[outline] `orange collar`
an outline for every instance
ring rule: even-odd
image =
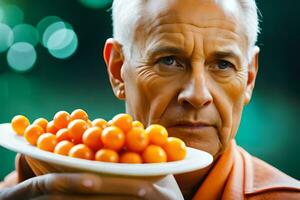
[[[223,196],[223,192],[225,188],[228,177],[229,177],[233,167],[234,161],[234,152],[233,147],[234,149],[233,142],[225,151],[223,154],[215,164],[206,178],[196,193],[193,199],[196,200],[210,200],[219,199]]]
[[[232,141],[230,145],[215,164],[205,180],[196,193],[193,199],[196,200],[236,199],[245,199],[245,195],[256,194],[265,191],[283,189],[300,191],[300,182],[290,177],[277,169],[262,161],[254,157],[253,157],[240,147],[236,146],[235,140]]]

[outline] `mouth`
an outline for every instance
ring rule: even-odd
[[[189,132],[194,133],[205,132],[215,128],[215,126],[209,123],[203,122],[197,121],[199,122],[185,121],[179,121],[181,122],[176,122],[176,123],[172,125],[167,127],[168,129],[175,130],[181,132]]]

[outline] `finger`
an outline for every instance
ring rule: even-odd
[[[87,195],[89,196],[83,195],[67,195],[69,196],[63,195],[46,195],[39,197],[30,200],[88,200],[86,199],[91,200],[142,200],[141,198],[127,195],[118,196],[116,195]]]
[[[153,183],[161,179],[162,184],[164,181],[169,179],[168,177],[155,179],[148,178],[144,179],[122,177],[104,176],[105,175],[100,176],[92,174],[85,174],[71,173],[69,174],[49,174],[32,178],[4,191],[1,197],[6,200],[15,199],[26,199],[43,196],[43,195],[62,194],[99,194],[122,195],[129,195],[146,199],[153,199],[157,198],[166,200],[177,199],[172,196],[167,195],[170,191],[166,190],[165,185],[160,186]]]
[[[142,179],[136,179],[119,177],[105,176],[101,176],[90,174],[82,174],[74,173],[64,174],[50,174],[44,175],[29,179],[11,188],[4,190],[1,195],[2,198],[7,200],[14,199],[20,199],[18,198],[27,199],[37,197],[44,195],[55,194],[117,194],[130,195],[139,197],[143,197],[147,195],[151,189],[149,182]]]
[[[173,175],[166,175],[168,176],[151,177],[143,178],[121,177],[101,176],[101,180],[105,183],[101,188],[105,193],[116,194],[123,194],[132,195],[144,199],[150,200],[154,199],[167,200],[182,200],[184,199],[181,192],[179,187]]]
[[[9,200],[12,199],[27,199],[36,197],[41,196],[47,194],[70,194],[77,193],[75,194],[83,193],[87,194],[88,193],[97,193],[97,188],[101,187],[100,186],[101,181],[97,179],[97,176],[86,174],[48,174],[29,179],[13,187],[5,189],[6,190],[1,191],[1,199]]]

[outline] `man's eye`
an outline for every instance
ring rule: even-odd
[[[168,57],[163,57],[158,60],[158,63],[161,64],[170,66],[173,65],[179,65],[177,62],[175,57],[173,56],[166,56]]]
[[[225,60],[220,60],[216,65],[217,68],[223,70],[230,68],[234,69],[234,65],[232,63]]]

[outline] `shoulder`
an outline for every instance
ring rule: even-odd
[[[243,149],[238,146],[238,150],[242,156],[244,161],[245,184],[245,188],[244,188],[246,199],[254,200],[261,199],[300,199],[300,182],[265,162],[253,156],[252,156]]]

